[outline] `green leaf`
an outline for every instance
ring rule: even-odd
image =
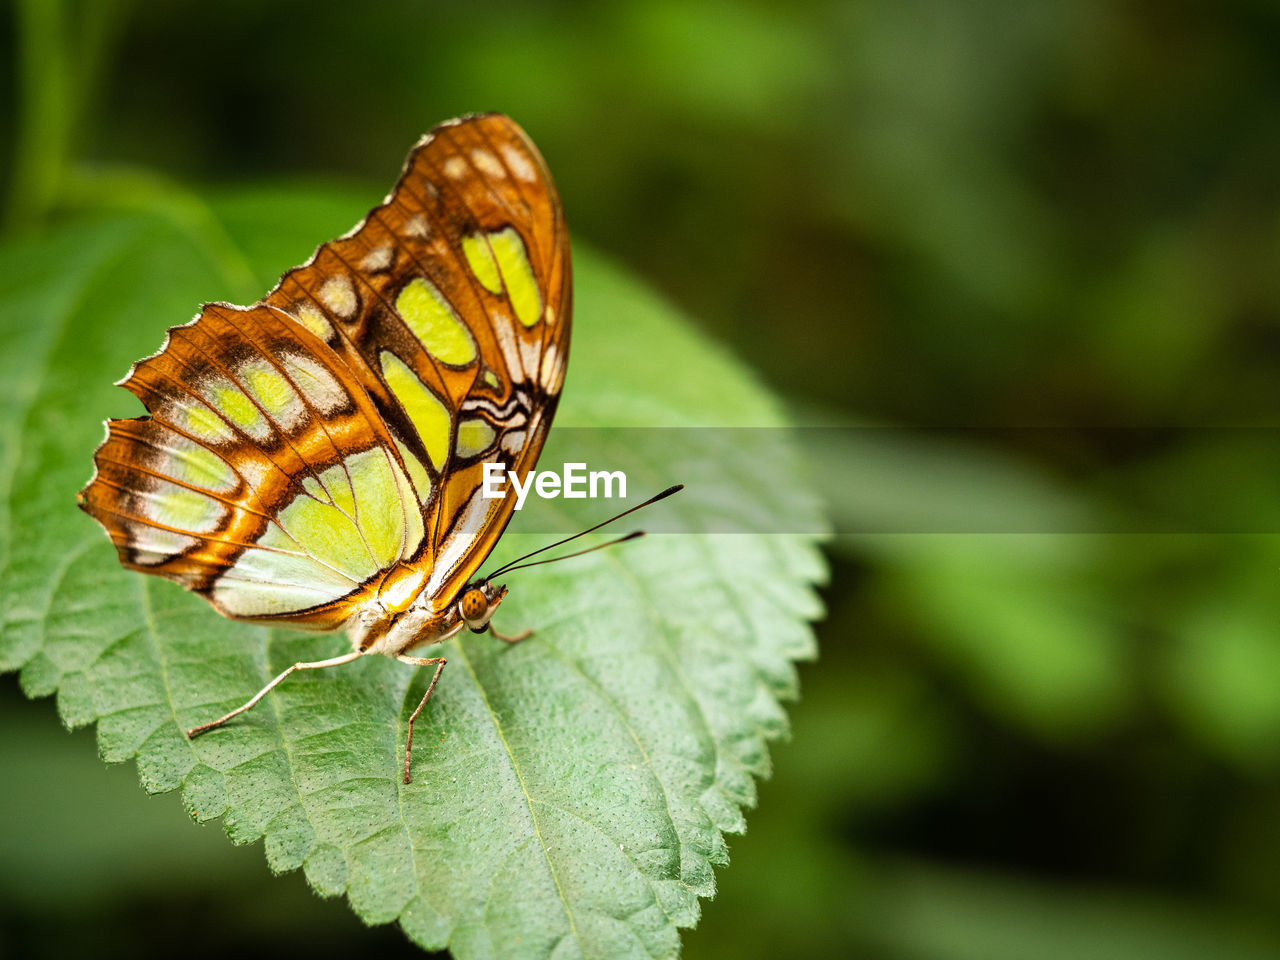
[[[0,396],[4,441],[0,470],[0,670],[17,670],[29,696],[53,695],[68,727],[97,723],[99,752],[109,763],[134,759],[147,792],[181,789],[184,808],[199,821],[221,817],[233,843],[264,839],[267,861],[277,872],[300,868],[322,896],[344,895],[367,923],[398,922],[416,943],[467,957],[663,957],[679,953],[677,929],[697,922],[700,898],[714,893],[713,867],[728,861],[723,833],[744,830],[743,808],[755,803],[754,778],[769,773],[768,742],[788,729],[780,701],[797,695],[794,661],[815,654],[808,622],[821,612],[812,587],[826,572],[814,542],[823,523],[785,451],[766,460],[698,431],[627,431],[634,426],[777,426],[781,421],[770,398],[732,360],[600,257],[576,248],[576,341],[556,432],[573,426],[593,458],[648,491],[694,477],[712,477],[720,508],[761,532],[668,534],[566,564],[523,570],[498,618],[507,629],[535,628],[535,638],[510,649],[483,635],[444,645],[449,667],[416,730],[413,784],[398,777],[408,715],[424,692],[427,674],[381,657],[290,678],[244,719],[191,743],[181,730],[244,700],[287,664],[342,653],[347,640],[231,623],[174,585],[120,569],[105,535],[73,505],[107,417],[141,413],[136,401],[112,384],[135,358],[154,352],[167,326],[190,318],[199,302],[226,296],[234,274],[192,218],[143,213],[87,219],[0,249]],[[214,203],[215,220],[266,285],[356,218],[369,198],[296,189],[234,194]],[[711,530],[705,499],[681,495],[659,508],[689,530]],[[550,538],[520,531],[520,516],[495,554],[506,558]]]

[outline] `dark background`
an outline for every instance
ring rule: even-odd
[[[220,185],[308,179],[368,185],[371,203],[390,185],[408,146],[432,123],[467,111],[503,110],[531,132],[555,173],[574,234],[632,269],[757,371],[804,423],[1000,429],[942,434],[895,429],[889,448],[866,449],[865,431],[827,432],[808,452],[837,524],[820,661],[803,669],[792,742],[775,748],[776,770],[697,930],[685,936],[688,957],[1280,957],[1280,531],[1274,428],[1280,409],[1280,17],[1271,2],[930,0],[423,4],[29,2],[9,2],[0,25],[6,228],[15,237],[96,206],[162,203]],[[0,943],[16,955],[179,952],[194,957],[289,951],[317,956],[416,953],[393,927],[367,931],[342,905],[313,898],[299,875],[270,879],[259,850],[233,850],[215,827],[190,825],[174,797],[144,798],[129,767],[103,768],[89,732],[63,733],[50,700],[28,704],[11,677],[0,681]],[[1182,509],[1189,486],[1218,514]]]

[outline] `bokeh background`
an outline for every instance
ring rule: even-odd
[[[317,180],[367,186],[371,204],[393,179],[407,146],[432,123],[466,111],[500,109],[525,125],[554,169],[575,235],[625,264],[751,365],[803,422],[837,428],[802,434],[836,526],[820,661],[804,668],[793,729],[700,926],[685,936],[688,957],[1024,958],[1280,957],[1280,474],[1273,428],[1280,418],[1280,14],[1265,0],[702,2],[316,3],[9,0],[0,24],[5,231],[17,237],[97,205],[182,204],[215,185]],[[215,826],[192,826],[173,797],[145,798],[130,768],[100,764],[90,731],[63,732],[51,701],[28,703],[10,676],[0,683],[0,951],[35,956],[180,950],[185,956],[417,954],[394,928],[367,930],[341,905],[312,897],[300,875],[271,879],[259,851],[232,849]]]

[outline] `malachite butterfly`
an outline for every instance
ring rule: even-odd
[[[179,582],[230,618],[349,633],[354,649],[341,657],[291,666],[240,708],[187,732],[196,737],[250,708],[293,670],[332,666],[374,653],[436,668],[425,696],[410,720],[404,761],[407,783],[413,723],[441,677],[445,658],[412,656],[409,651],[450,638],[466,628],[483,633],[507,589],[475,576],[511,518],[514,497],[482,497],[483,463],[498,463],[524,481],[543,447],[563,384],[570,345],[572,294],[569,238],[560,201],[545,163],[527,135],[508,117],[487,113],[439,124],[414,147],[393,192],[346,235],[320,246],[308,262],[285,273],[273,291],[249,308],[211,302],[192,322],[171,328],[160,352],[136,363],[121,384],[140,398],[151,416],[107,422],[108,436],[95,455],[96,472],[78,503],[108,531],[124,566]]]

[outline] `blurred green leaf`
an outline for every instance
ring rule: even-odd
[[[837,530],[848,533],[1020,533],[1038,531],[1068,531],[1093,528],[1101,510],[1080,494],[1008,452],[966,441],[961,430],[948,433],[884,425],[856,424],[821,407],[803,404],[795,409],[797,419],[816,428],[797,432],[810,462],[823,464],[824,469],[815,472],[814,482],[830,507]],[[846,550],[876,549],[880,542],[847,537],[837,543]],[[896,541],[887,538],[882,544],[893,553]]]
[[[1230,910],[1192,905],[1172,897],[1155,897],[1119,888],[1080,888],[979,871],[957,870],[919,862],[900,862],[884,868],[864,907],[871,918],[869,944],[884,955],[932,960],[1076,960],[1129,960],[1149,957],[1164,960],[1265,960],[1276,957],[1280,942],[1274,923],[1259,922]]]
[[[1106,540],[1088,536],[1006,534],[1002,535],[923,535],[879,538],[880,548],[893,556],[882,577],[880,602],[892,613],[921,625],[920,638],[941,661],[974,687],[975,699],[987,709],[1051,742],[1076,741],[1112,729],[1130,708],[1132,681],[1127,672],[1124,624],[1113,603],[1106,603],[1091,575]]]
[[[419,727],[413,784],[398,779],[407,717],[424,691],[427,675],[379,657],[291,679],[242,721],[192,743],[181,730],[242,701],[289,662],[334,655],[346,641],[229,623],[178,587],[119,569],[104,535],[73,507],[106,415],[130,415],[138,404],[109,384],[133,359],[154,350],[164,330],[237,279],[200,232],[203,218],[140,215],[87,220],[0,250],[0,324],[10,346],[0,364],[6,431],[0,483],[5,512],[1,667],[18,670],[29,696],[55,694],[68,727],[97,722],[99,751],[110,763],[134,758],[149,793],[181,788],[184,808],[200,821],[221,816],[234,843],[264,838],[268,862],[277,872],[301,867],[317,892],[345,896],[367,923],[398,921],[414,941],[464,956],[671,956],[678,951],[677,927],[692,925],[726,855],[722,832],[744,830],[742,808],[755,802],[754,778],[769,771],[767,743],[788,727],[779,702],[797,692],[793,661],[815,653],[807,621],[820,613],[811,585],[825,573],[811,535],[691,533],[528,573],[503,607],[508,623],[537,629],[535,639],[510,649],[482,637],[445,645],[451,666]],[[696,464],[701,450],[630,448],[617,430],[632,424],[771,425],[782,421],[758,385],[663,306],[595,255],[578,251],[574,356],[558,422],[600,428],[600,459],[656,490]],[[215,206],[216,221],[263,277],[304,258],[322,221],[337,233],[360,210],[326,192],[236,195]],[[731,479],[725,488],[751,513],[770,489],[797,487],[793,462],[754,463],[769,486]],[[762,504],[790,530],[818,529],[822,522],[800,492]],[[547,539],[519,533],[517,523],[498,549],[502,557]],[[701,517],[677,498],[670,509],[695,531]]]
[[[1108,592],[1112,585],[1097,575],[1114,544],[1108,536],[1072,535],[1071,531],[1093,529],[1116,511],[1006,453],[923,431],[870,427],[814,430],[824,447],[812,455],[829,466],[815,478],[842,535],[833,540],[834,551],[875,561],[870,587],[888,622],[916,624],[919,638],[944,666],[945,674],[969,685],[983,708],[1052,742],[1079,740],[1110,728],[1127,712],[1131,695],[1123,617]],[[831,419],[813,407],[799,413],[809,421]]]
[[[1197,740],[1245,771],[1259,777],[1272,777],[1280,767],[1280,699],[1275,690],[1280,671],[1280,646],[1275,627],[1280,615],[1275,584],[1279,550],[1271,538],[1255,538],[1253,549],[1242,555],[1255,561],[1251,567],[1241,563],[1229,582],[1220,582],[1179,606],[1170,629],[1173,636],[1162,677],[1172,712]]]

